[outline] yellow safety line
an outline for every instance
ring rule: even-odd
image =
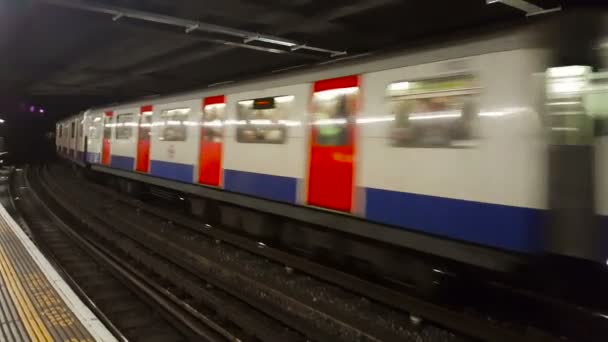
[[[45,341],[52,342],[53,338],[43,323],[41,318],[35,309],[23,286],[19,280],[17,275],[6,254],[5,253],[4,248],[0,248],[0,272],[7,283],[7,287],[13,298],[18,301],[17,310],[28,333],[33,341]]]

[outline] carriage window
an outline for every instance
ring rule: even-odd
[[[315,140],[315,144],[329,146],[340,146],[349,144],[350,136],[352,133],[349,127],[353,120],[356,110],[356,104],[358,92],[358,87],[351,87],[321,91],[314,94],[313,101],[313,124],[316,129]]]
[[[222,142],[223,138],[223,131],[222,124],[224,120],[225,116],[225,103],[216,103],[204,106],[203,111],[203,115],[202,119],[203,123],[203,137],[204,141],[211,142]]]
[[[115,138],[118,140],[122,140],[131,139],[133,132],[133,127],[138,125],[135,122],[135,115],[132,113],[125,114],[121,114],[117,115],[115,134]]]
[[[71,138],[74,138],[75,136],[75,122],[71,122],[71,126],[70,130],[71,134]]]
[[[596,137],[604,137],[608,136],[608,79],[603,77],[593,79],[582,102],[576,98],[570,101],[565,101],[561,98],[557,101],[547,103],[554,112],[555,108],[568,114],[572,114],[583,113],[586,108],[587,114],[592,117],[594,121],[594,133]],[[572,122],[574,115],[564,115],[569,117]]]
[[[62,137],[63,130],[63,126],[61,124],[58,128],[59,133],[58,131],[59,138],[60,137]]]
[[[102,118],[98,116],[93,118],[92,117],[92,121],[88,129],[89,130],[88,135],[89,139],[98,139],[100,133],[99,124],[102,119]]]
[[[162,127],[162,133],[159,138],[160,140],[167,141],[186,141],[187,135],[187,130],[188,116],[191,110],[190,108],[176,108],[178,109],[163,110],[160,115]]]
[[[237,111],[239,124],[237,130],[237,141],[241,143],[261,143],[282,144],[286,141],[287,135],[287,120],[288,114],[292,107],[294,96],[279,96],[277,97],[260,98],[251,100],[239,101]]]
[[[394,117],[394,124],[390,132],[390,138],[392,145],[399,147],[463,147],[470,146],[470,142],[474,138],[473,125],[474,121],[477,117],[477,96],[479,89],[473,76],[460,76],[408,82],[398,82],[390,84],[387,88],[387,95],[388,103],[391,113]]]
[[[78,137],[82,137],[83,136],[84,126],[84,120],[82,120],[79,125]]]

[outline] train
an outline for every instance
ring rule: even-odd
[[[526,262],[532,256],[560,256],[600,264],[607,262],[608,244],[605,235],[608,223],[608,142],[604,123],[608,114],[608,77],[599,67],[560,57],[567,48],[547,41],[544,31],[531,24],[475,36],[428,44],[399,51],[259,77],[188,92],[93,108],[56,122],[56,143],[58,154],[76,164],[120,179],[129,189],[140,183],[186,193],[201,213],[217,212],[218,222],[227,226],[238,226],[256,236],[278,235],[283,240],[356,256],[373,265],[389,263],[400,269],[404,262],[381,252],[386,246],[406,249],[487,269],[506,270]],[[356,238],[345,243],[334,231]],[[598,41],[589,39],[587,51],[605,51],[589,47]],[[360,243],[358,239],[379,242],[379,246]],[[305,233],[304,225],[316,228]],[[277,216],[291,221],[276,221]]]

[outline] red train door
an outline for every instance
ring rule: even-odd
[[[136,171],[148,173],[149,172],[150,158],[150,134],[152,122],[153,106],[149,105],[147,106],[142,106],[140,110],[138,132],[137,152],[136,167]]]
[[[350,212],[352,208],[354,172],[355,142],[355,117],[358,105],[359,81],[358,76],[349,76],[315,82],[312,103],[312,112],[313,116],[311,126],[307,203],[311,205],[346,212]]]
[[[223,127],[223,123],[225,112],[225,96],[218,96],[208,97],[203,100],[203,114],[200,143],[199,166],[199,183],[207,185],[216,186],[220,186],[222,158]]]
[[[111,136],[112,128],[111,130],[111,125],[113,114],[110,110],[109,112],[105,112],[103,124],[103,128],[102,151],[102,165],[110,165],[110,158],[111,148],[110,144]]]

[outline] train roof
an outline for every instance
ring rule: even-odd
[[[414,47],[381,53],[352,56],[339,61],[317,65],[303,69],[286,70],[282,72],[214,85],[190,91],[172,94],[143,97],[126,102],[110,104],[91,108],[88,111],[110,111],[139,106],[178,102],[216,95],[222,95],[284,86],[303,83],[309,83],[319,80],[354,74],[366,73],[405,66],[421,64],[444,60],[456,59],[495,52],[526,48],[535,48],[543,46],[542,39],[535,25],[526,25],[476,36],[460,36],[447,40],[442,43],[431,43],[421,42]]]

